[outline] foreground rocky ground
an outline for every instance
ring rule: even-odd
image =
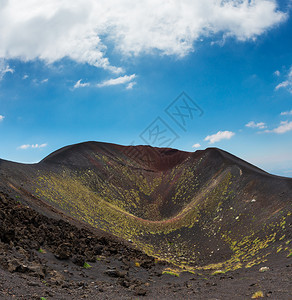
[[[162,262],[158,262],[127,244],[113,237],[89,228],[84,224],[76,223],[57,215],[45,216],[30,208],[20,199],[13,199],[8,195],[2,192],[0,196],[0,299],[138,299],[142,298],[149,299],[249,299],[258,291],[258,296],[273,299],[292,299],[292,268],[291,257],[281,254],[270,257],[267,262],[247,269],[241,269],[223,274],[212,275],[206,271],[194,274],[182,273],[179,277],[168,274],[162,274],[167,264]],[[258,271],[263,267],[268,267],[265,272]]]

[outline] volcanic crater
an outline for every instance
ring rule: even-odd
[[[0,171],[1,185],[12,190],[19,195],[32,207],[40,212],[43,207],[51,207],[77,220],[131,242],[136,247],[151,256],[172,263],[180,270],[195,270],[205,268],[232,270],[241,267],[248,267],[263,261],[274,251],[281,247],[288,253],[291,233],[288,229],[291,222],[291,209],[292,179],[271,175],[256,167],[220,149],[214,148],[193,152],[187,152],[166,148],[156,148],[148,146],[123,146],[107,143],[87,142],[65,147],[51,154],[38,163],[30,165],[21,164],[0,160]]]

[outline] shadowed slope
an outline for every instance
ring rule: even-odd
[[[122,146],[106,143],[88,142],[62,148],[48,156],[37,165],[23,165],[2,161],[0,167],[3,183],[26,196],[32,204],[38,199],[45,202],[82,221],[126,239],[131,239],[139,248],[152,255],[168,260],[181,266],[193,266],[217,263],[214,267],[227,269],[251,265],[264,260],[267,255],[281,246],[285,252],[289,250],[289,226],[291,218],[292,180],[271,175],[224,151],[214,148],[192,153],[165,148],[155,148],[148,146]]]

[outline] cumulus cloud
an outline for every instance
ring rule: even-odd
[[[220,131],[215,134],[211,135],[209,135],[203,140],[207,141],[211,144],[218,142],[225,139],[231,139],[235,134],[234,132],[228,131]]]
[[[43,143],[45,144],[25,144],[18,147],[18,149],[25,150],[30,148],[33,149],[39,149],[43,148],[47,146],[47,143]]]
[[[289,111],[281,112],[282,117],[283,116],[292,115],[292,110]]]
[[[74,89],[78,88],[87,87],[91,84],[87,83],[82,83],[82,79],[78,80],[74,86]]]
[[[251,121],[244,126],[251,128],[256,128],[263,129],[267,127],[265,123],[263,122],[256,123],[253,121]]]
[[[14,69],[13,69],[7,64],[3,58],[2,59],[0,54],[0,81],[2,80],[6,73],[12,73],[10,74],[14,73]],[[1,36],[0,39],[1,41]],[[1,24],[1,20],[0,22]]]
[[[194,148],[198,148],[202,146],[198,143],[195,144],[191,147]]]
[[[29,77],[26,73],[22,78],[24,80],[28,78]]]
[[[284,134],[285,133],[292,130],[292,121],[290,122],[286,121],[282,121],[278,127],[274,129],[270,130],[267,130],[264,132],[271,133]]]
[[[286,77],[287,77],[286,80],[278,84],[275,88],[275,90],[278,90],[282,88],[286,88],[291,94],[292,92],[292,65],[291,67]]]
[[[122,68],[111,64],[107,56],[107,45],[113,45],[116,52],[125,55],[138,55],[142,53],[159,53],[165,55],[175,55],[181,57],[193,51],[194,43],[205,36],[211,37],[219,33],[225,38],[230,36],[242,41],[255,38],[274,26],[282,22],[287,18],[287,14],[278,10],[276,0],[212,0],[196,1],[184,0],[178,1],[160,0],[146,0],[136,1],[122,0],[118,1],[110,0],[77,0],[73,1],[67,0],[21,0],[0,1],[0,57],[8,59],[19,58],[25,61],[39,59],[52,63],[66,57],[80,63],[85,63],[117,73],[123,72]]]
[[[97,83],[97,87],[103,87],[116,85],[127,84],[128,82],[127,88],[130,89],[132,88],[135,83],[135,82],[132,81],[136,78],[136,75],[134,74],[130,75],[128,75],[117,77],[119,78],[114,78],[107,80],[104,81],[98,84]]]
[[[277,69],[274,73],[275,76],[280,76],[280,71],[278,70]]]
[[[2,122],[3,121],[5,117],[2,115],[0,115],[0,122]]]

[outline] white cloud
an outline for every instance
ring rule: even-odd
[[[291,67],[287,75],[287,76],[286,80],[282,82],[275,87],[275,90],[279,90],[281,88],[286,88],[291,94],[292,92],[292,65]]]
[[[164,0],[145,0],[137,1],[121,0],[117,1],[111,0],[61,0],[21,0],[0,1],[0,57],[8,59],[19,59],[26,61],[41,59],[48,63],[52,63],[67,57],[79,63],[84,63],[109,70],[119,74],[123,69],[112,65],[107,57],[107,45],[113,45],[116,52],[125,55],[138,55],[142,53],[159,53],[165,55],[175,55],[181,57],[193,51],[194,43],[205,37],[211,38],[219,33],[225,38],[234,37],[241,41],[253,39],[287,19],[288,14],[278,10],[276,0],[226,0],[222,1],[216,0],[193,1],[189,0],[174,1]]]
[[[228,131],[220,131],[215,134],[207,136],[204,140],[209,142],[211,144],[218,142],[224,139],[231,139],[235,134],[234,132]]]
[[[31,145],[27,144],[23,145],[22,145],[18,147],[18,149],[22,149],[23,150],[27,149],[31,147]]]
[[[279,77],[280,75],[280,71],[278,70],[277,69],[274,73],[274,75]]]
[[[14,73],[14,69],[13,69],[7,64],[3,58],[2,59],[0,54],[0,81],[2,80],[6,73],[10,73],[12,74]],[[1,36],[0,39],[1,41]],[[0,14],[1,16],[1,12]],[[1,24],[1,20],[0,22]]]
[[[81,81],[83,80],[81,79],[79,80],[78,80],[74,86],[74,89],[78,88],[87,87],[91,84],[87,83],[83,83]]]
[[[286,121],[282,121],[278,127],[272,130],[266,130],[265,132],[269,133],[273,133],[282,134],[292,130],[292,121],[290,122]]]
[[[131,81],[134,80],[136,77],[136,75],[134,74],[131,75],[127,75],[116,78],[111,79],[107,80],[104,81],[98,84],[97,83],[97,87],[103,87],[117,85],[125,84],[129,83],[127,87],[127,88],[131,88],[131,82],[134,86],[135,83]]]
[[[289,86],[289,81],[287,80],[285,81],[284,81],[277,85],[275,89],[277,90],[281,88],[285,88]]]
[[[24,80],[28,78],[29,76],[26,74],[25,74],[22,79]]]
[[[127,85],[126,89],[131,90],[129,89],[133,89],[133,86],[136,85],[136,82],[131,82]]]
[[[195,144],[191,147],[194,148],[198,148],[202,146],[198,143]]]
[[[40,80],[42,79],[34,78],[32,81],[35,85],[40,86],[38,85],[44,84],[49,82],[49,79],[47,78]],[[27,78],[22,78],[25,79]]]
[[[43,148],[47,146],[47,143],[42,143],[44,144],[39,144],[41,145],[37,144],[31,145],[32,148]]]
[[[251,128],[256,128],[263,129],[267,127],[265,123],[263,122],[256,123],[253,121],[251,121],[244,126]]]
[[[292,110],[289,111],[281,112],[282,117],[283,116],[292,115]]]
[[[30,148],[35,149],[39,149],[43,148],[47,146],[47,143],[43,143],[45,144],[25,144],[18,147],[18,149],[25,150]]]
[[[5,117],[2,115],[0,115],[0,122],[2,122],[3,121]]]

